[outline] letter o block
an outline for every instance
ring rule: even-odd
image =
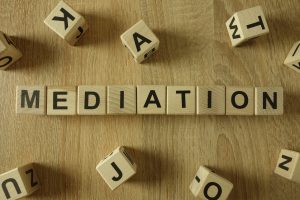
[[[252,87],[226,87],[226,115],[253,115],[254,113],[254,88]]]

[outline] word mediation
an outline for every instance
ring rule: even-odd
[[[283,114],[283,91],[282,87],[236,87],[214,86],[172,86],[150,85],[144,85],[140,86],[62,86],[17,86],[16,91],[16,113],[59,115],[104,115],[108,114],[112,115],[127,114],[156,114],[179,115],[252,115],[279,115]]]

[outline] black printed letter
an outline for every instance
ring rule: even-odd
[[[6,199],[10,199],[11,197],[7,188],[7,184],[10,183],[12,183],[14,187],[16,190],[17,194],[20,194],[21,192],[20,188],[16,180],[12,178],[10,178],[8,179],[4,181],[3,181],[2,185],[2,189],[6,197]]]
[[[221,197],[222,193],[222,189],[220,185],[218,183],[212,182],[210,182],[207,184],[206,185],[203,192],[204,192],[204,196],[209,200],[217,200]],[[215,186],[217,189],[217,194],[213,197],[209,196],[208,191],[211,186]]]
[[[58,95],[66,95],[69,93],[67,92],[53,92],[53,109],[68,109],[68,107],[66,106],[58,106],[57,103],[60,102],[65,102],[68,100],[64,98],[62,98],[58,99]]]
[[[190,94],[192,92],[189,90],[183,90],[181,91],[176,91],[176,94],[181,94],[182,106],[182,108],[186,108],[186,94]]]
[[[144,108],[147,108],[149,104],[157,104],[155,105],[159,108],[161,108],[161,105],[158,98],[156,93],[155,90],[150,90],[149,94],[146,101],[144,105]],[[151,101],[152,95],[154,99],[152,100]]]
[[[133,37],[136,47],[138,53],[141,49],[140,47],[144,42],[145,44],[145,42],[149,44],[149,43],[153,42],[152,41],[136,32],[133,34]],[[140,38],[140,42],[139,40]]]
[[[98,93],[90,91],[86,91],[85,94],[84,105],[84,109],[94,109],[98,108],[98,107],[100,104],[100,97]],[[92,95],[95,97],[95,104],[93,105],[89,105],[89,96]]]
[[[278,165],[278,167],[287,171],[290,169],[286,166],[285,165],[293,160],[292,159],[292,158],[288,156],[284,155],[282,155],[282,158],[286,160],[284,161]]]
[[[273,95],[273,102],[272,100],[270,96],[269,96],[267,92],[263,92],[263,109],[266,109],[267,104],[267,100],[273,109],[277,109],[277,92],[274,92]]]
[[[231,97],[231,102],[234,107],[238,109],[242,109],[246,107],[247,107],[248,103],[248,97],[246,93],[242,91],[237,91],[233,93]],[[244,98],[244,103],[241,105],[237,105],[236,100],[237,99],[235,99],[237,95],[242,95]]]
[[[122,172],[119,168],[115,163],[116,162],[112,162],[111,164],[113,168],[114,168],[118,175],[116,178],[115,176],[111,179],[114,181],[118,181],[123,177],[123,173]]]
[[[59,17],[57,16],[53,17],[53,19],[51,20],[62,21],[64,22],[65,30],[68,28],[68,18],[72,20],[72,21],[76,18],[73,16],[67,11],[63,8],[60,9],[60,10],[64,15],[63,17]]]
[[[230,30],[231,29],[234,29],[232,36],[233,40],[234,39],[240,38],[240,35],[236,35],[236,34],[238,30],[238,26],[237,25],[233,25],[234,21],[235,21],[235,17],[233,17],[229,25]]]
[[[35,108],[39,108],[40,91],[37,90],[33,91],[33,93],[30,99],[30,96],[29,98],[28,90],[22,90],[21,93],[21,108],[25,108],[25,102],[27,102],[27,106],[28,108],[32,108],[35,101]]]
[[[30,169],[28,170],[24,173],[29,174],[30,174],[31,180],[31,187],[35,187],[34,186],[38,185],[38,182],[34,181],[34,173],[33,169]]]

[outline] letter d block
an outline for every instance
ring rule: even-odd
[[[24,166],[16,168],[12,170],[0,175],[0,188],[1,186],[0,193],[0,199],[3,200],[13,200],[22,198],[31,194],[40,188],[40,183],[32,164],[29,164]]]
[[[100,174],[104,180],[112,190],[116,189],[119,186],[133,176],[136,172],[136,164],[135,164],[127,153],[124,147],[120,146],[122,147],[119,147],[115,150],[97,165],[96,169]]]
[[[194,196],[204,200],[208,199],[219,200],[226,200],[228,197],[233,187],[233,184],[227,180],[214,173],[209,169],[203,166],[200,166],[199,170],[197,172],[195,177],[190,185],[190,189]]]

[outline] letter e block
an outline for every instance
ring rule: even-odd
[[[255,115],[282,115],[283,113],[283,88],[281,87],[256,87],[255,90]]]
[[[226,87],[226,115],[253,115],[254,113],[254,88],[250,87]]]
[[[197,114],[200,115],[225,115],[225,86],[198,86],[197,89]]]
[[[297,72],[300,73],[300,48],[299,50],[300,45],[300,41],[299,41],[295,43],[294,44],[287,57],[284,62],[284,64]]]

